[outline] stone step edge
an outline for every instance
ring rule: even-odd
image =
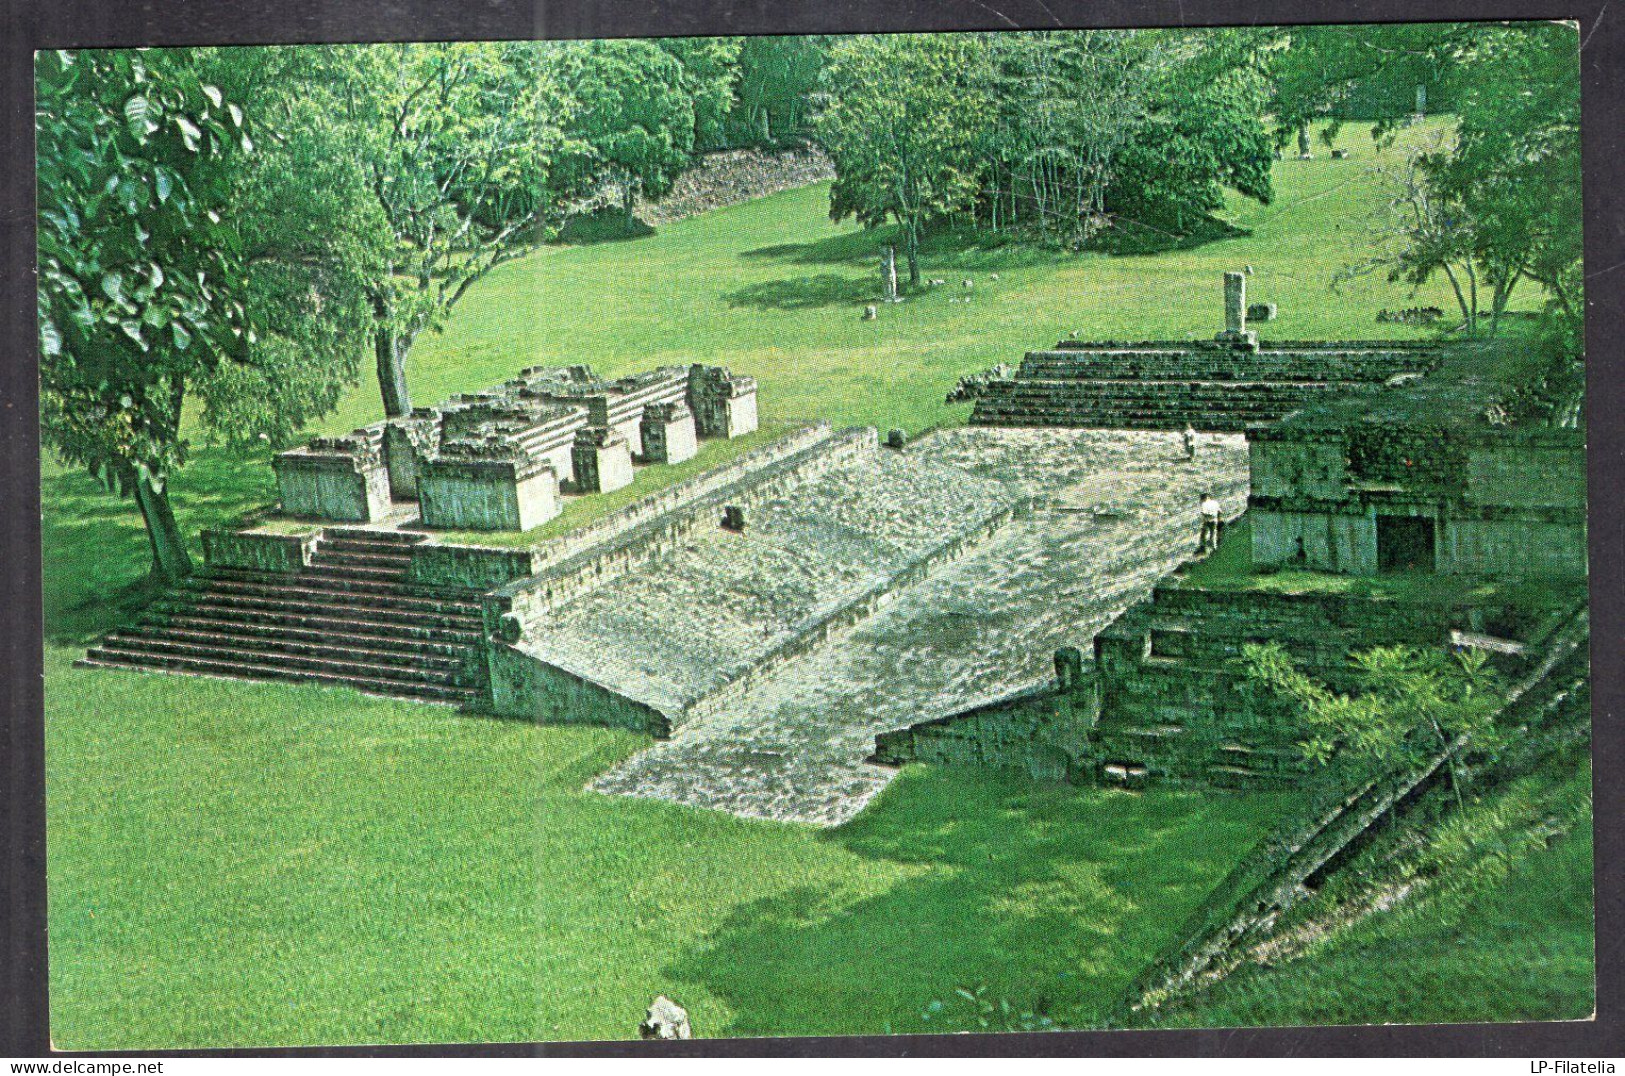
[[[115,635],[103,640],[93,652],[115,653],[184,658],[203,661],[226,661],[239,664],[369,680],[451,687],[470,686],[455,684],[456,670],[440,671],[398,666],[385,666],[357,661],[344,661],[284,654],[270,654],[255,650],[239,650],[228,647],[197,645],[142,638],[122,638]]]
[[[126,661],[97,659],[93,651],[74,662],[75,667],[108,669],[166,675],[201,676],[238,682],[279,682],[316,683],[330,687],[346,687],[369,696],[462,707],[476,700],[479,694],[477,690],[458,688],[437,689],[427,685],[397,685],[381,682],[375,686],[364,680],[274,669],[269,669],[261,673],[250,671],[223,672],[212,668],[194,669],[172,666],[149,665]],[[217,666],[228,664],[215,662],[193,662],[198,665]]]

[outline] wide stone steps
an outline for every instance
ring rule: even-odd
[[[260,679],[286,681],[313,681],[330,685],[351,687],[366,693],[453,703],[471,703],[480,693],[475,689],[413,682],[392,678],[372,678],[289,667],[279,662],[270,664],[215,658],[198,658],[109,647],[98,647],[90,651],[81,663],[88,666],[119,667],[211,675],[237,679]]]
[[[353,609],[373,609],[430,614],[452,619],[479,619],[478,602],[441,597],[426,597],[422,589],[411,585],[376,583],[336,575],[302,572],[295,576],[278,577],[249,570],[222,569],[209,578],[189,584],[195,589],[218,595],[238,595]]]
[[[441,672],[455,675],[463,665],[459,655],[382,648],[369,645],[379,641],[358,636],[351,644],[338,644],[286,637],[257,634],[230,626],[210,631],[170,625],[144,625],[109,635],[109,642],[148,643],[156,648],[174,652],[189,652],[195,648],[213,651],[255,652],[270,655],[288,655],[294,658],[342,662],[357,662],[380,666],[396,666],[416,674]]]
[[[1082,351],[1063,350],[1027,352],[1019,368],[1019,377],[1028,380],[1102,380],[1131,379],[1143,381],[1238,382],[1253,380],[1296,382],[1379,382],[1398,374],[1427,370],[1432,358],[1427,353],[1315,352],[1256,353],[1167,350]]]
[[[312,601],[306,596],[295,597],[216,591],[184,592],[187,597],[166,599],[154,608],[173,612],[183,612],[190,609],[218,617],[235,618],[247,615],[273,623],[324,626],[329,625],[374,624],[404,631],[410,630],[463,632],[478,637],[483,624],[477,615],[439,613],[335,602]]]
[[[362,569],[385,573],[404,579],[411,562],[411,554],[380,550],[375,547],[359,547],[340,550],[330,550],[324,547],[312,560],[312,567]]]
[[[138,625],[114,633],[87,653],[83,664],[251,679],[306,681],[352,687],[365,692],[412,699],[467,704],[480,698],[484,674],[482,651],[483,628],[480,605],[462,591],[450,592],[413,583],[407,577],[412,547],[426,540],[422,535],[354,528],[328,528],[317,543],[309,567],[292,573],[216,567],[187,581],[156,602]]]
[[[1179,429],[1187,424],[1211,431],[1240,432],[1254,422],[1272,422],[1328,395],[1351,390],[1349,384],[1332,382],[1208,381],[1146,381],[1096,378],[1092,380],[1021,380],[993,383],[974,406],[971,421],[979,425],[1028,426],[1067,426],[1087,428]]]
[[[285,649],[273,650],[260,645],[248,647],[238,645],[239,640],[224,638],[201,642],[192,642],[143,634],[115,633],[107,638],[91,656],[110,649],[125,652],[216,660],[227,660],[244,664],[268,664],[289,670],[306,670],[351,678],[453,687],[468,686],[456,683],[456,664],[444,665],[445,659],[431,659],[435,664],[387,664],[376,662],[373,652],[327,652],[327,657],[293,652]]]
[[[402,625],[315,618],[279,618],[275,623],[257,617],[248,622],[198,615],[202,610],[165,615],[163,625],[181,631],[279,638],[359,649],[462,658],[481,637],[475,632],[458,633],[440,629],[425,629],[421,635],[409,634],[412,630]]]

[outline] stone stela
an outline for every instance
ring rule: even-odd
[[[295,518],[338,523],[378,523],[416,504],[421,525],[432,528],[524,531],[552,519],[562,508],[561,493],[604,493],[630,484],[636,464],[676,464],[695,457],[700,439],[739,437],[758,428],[756,381],[723,368],[698,364],[662,367],[613,380],[600,379],[588,366],[527,368],[519,377],[482,392],[455,396],[436,408],[425,408],[334,438],[320,438],[274,457],[282,514]]]

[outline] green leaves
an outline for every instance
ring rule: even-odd
[[[147,136],[158,130],[158,124],[154,121],[153,116],[155,110],[146,97],[140,94],[131,96],[125,103],[123,111],[130,133],[140,141],[144,141]]]

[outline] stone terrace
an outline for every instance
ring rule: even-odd
[[[1210,341],[1121,343],[1062,341],[1054,350],[1029,352],[1014,375],[985,374],[962,383],[961,392],[974,381],[973,424],[995,426],[1057,426],[1178,430],[1189,424],[1200,430],[1240,432],[1252,424],[1273,422],[1308,405],[1345,395],[1369,393],[1392,376],[1424,372],[1438,362],[1437,348],[1403,343],[1358,341],[1323,343],[1281,341],[1246,348]]]
[[[667,712],[686,711],[753,671],[763,659],[812,632],[862,599],[888,590],[899,576],[1012,507],[1015,500],[1003,485],[933,462],[882,452],[829,471],[748,510],[744,532],[706,527],[642,571],[626,574],[558,608],[519,643],[520,649],[552,665],[584,674],[600,685]]]
[[[855,815],[895,773],[866,763],[875,734],[1037,684],[1052,675],[1052,652],[1060,644],[1088,648],[1091,637],[1193,551],[1198,529],[1197,499],[1203,489],[1213,489],[1231,515],[1246,504],[1247,452],[1240,436],[1203,437],[1197,462],[1186,464],[1176,435],[1155,432],[964,428],[936,432],[911,445],[906,454],[997,481],[1034,506],[962,559],[897,594],[892,602],[844,637],[761,678],[717,716],[703,718],[599,778],[592,787],[607,793],[646,796],[752,816],[833,826]]]

